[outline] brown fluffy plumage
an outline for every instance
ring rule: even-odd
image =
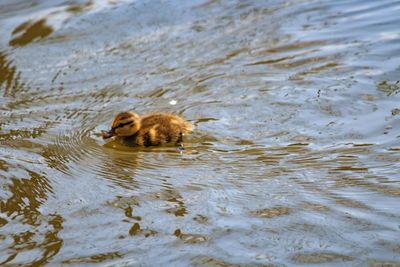
[[[119,113],[113,121],[111,130],[109,132],[103,133],[103,138],[106,139],[115,136],[118,140],[127,145],[134,146],[159,146],[167,144],[181,145],[183,141],[183,135],[193,130],[193,125],[182,118],[176,115],[168,113],[155,113],[142,117],[131,111]]]

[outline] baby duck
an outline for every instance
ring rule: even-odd
[[[183,146],[183,135],[193,130],[193,125],[177,115],[166,113],[153,113],[143,117],[141,117],[134,112],[129,111],[127,112],[122,112],[117,115],[113,121],[111,130],[103,133],[103,139],[107,139],[116,136],[117,141],[122,141],[123,145],[134,146],[143,146],[147,147],[152,146],[160,146],[166,144],[173,144]]]

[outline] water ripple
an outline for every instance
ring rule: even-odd
[[[0,65],[0,221],[1,234],[0,265],[83,265],[279,265],[318,264],[379,265],[398,263],[399,180],[398,91],[399,63],[398,0],[378,1],[245,1],[89,1],[77,3],[44,0],[34,5],[6,0],[1,8]],[[185,152],[172,147],[156,148],[125,147],[101,139],[101,131],[107,129],[116,113],[132,109],[141,114],[155,111],[176,112],[196,124],[196,129],[185,141]]]

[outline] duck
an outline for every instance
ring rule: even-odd
[[[111,128],[108,132],[103,132],[103,139],[108,139],[114,137],[116,141],[118,141],[124,145],[131,146],[147,147],[154,146],[162,146],[170,144],[178,146],[183,149],[183,136],[193,130],[194,126],[183,118],[175,114],[159,112],[149,114],[141,117],[136,113],[132,111],[126,111],[118,114],[112,122]]]

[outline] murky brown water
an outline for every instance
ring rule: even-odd
[[[229,1],[218,0],[174,1],[137,0],[65,1],[1,0],[0,8],[0,265],[17,266],[61,265],[66,266],[98,265],[103,266],[297,266],[301,265],[342,266],[400,266],[400,2],[391,0],[373,1],[356,0],[336,1],[311,0]],[[196,131],[186,140],[189,153],[180,154],[173,148],[141,149],[116,147],[103,141],[97,133],[108,128],[115,113],[133,108],[141,114],[153,111],[176,111],[197,125]]]

